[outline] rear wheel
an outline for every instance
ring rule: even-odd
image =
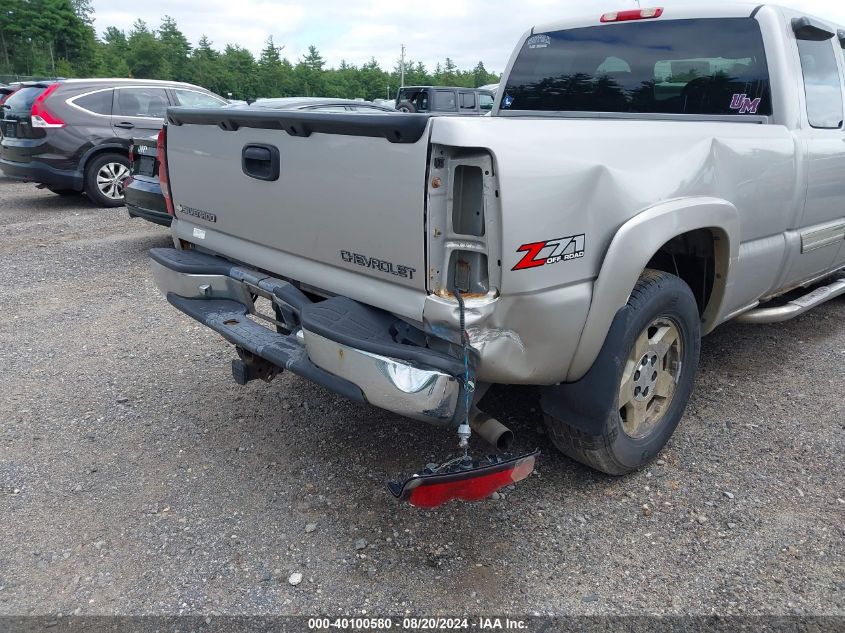
[[[99,206],[106,207],[116,207],[124,204],[123,181],[130,175],[128,157],[114,153],[107,153],[94,157],[86,167],[85,178],[85,192],[92,201]]]
[[[689,287],[676,276],[660,271],[646,270],[637,283],[628,302],[628,317],[619,356],[624,359],[616,378],[618,386],[615,405],[599,434],[588,434],[562,420],[546,415],[546,426],[553,442],[563,453],[587,465],[609,474],[620,475],[636,470],[651,461],[665,445],[680,421],[691,393],[699,357],[700,345],[699,313],[695,299]]]

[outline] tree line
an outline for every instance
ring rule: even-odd
[[[239,99],[290,96],[321,96],[345,98],[395,98],[400,81],[400,65],[398,61],[393,69],[386,70],[373,58],[359,66],[343,60],[337,68],[329,67],[316,47],[310,46],[306,54],[293,62],[282,56],[282,48],[270,36],[258,58],[241,45],[229,44],[220,51],[204,35],[195,46],[190,43],[173,18],[165,15],[157,29],[138,19],[129,32],[110,26],[99,36],[94,29],[94,11],[89,0],[2,0],[0,11],[0,75],[19,75],[49,77],[108,77],[147,78],[190,82],[207,88],[219,94]],[[488,72],[481,60],[472,70],[460,70],[449,57],[431,69],[421,62],[410,60],[405,61],[405,85],[442,85],[475,87],[499,81],[499,75]]]

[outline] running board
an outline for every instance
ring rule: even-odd
[[[753,309],[737,317],[737,322],[753,324],[766,324],[783,322],[796,317],[819,305],[837,297],[845,294],[845,277],[841,277],[827,285],[819,287],[805,295],[782,305],[771,307],[767,307]]]

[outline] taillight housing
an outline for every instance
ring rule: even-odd
[[[506,455],[498,457],[490,457],[467,468],[461,466],[442,472],[426,470],[422,473],[415,475],[403,483],[391,482],[388,487],[394,496],[398,499],[420,508],[435,508],[451,500],[476,501],[488,498],[496,491],[525,479],[533,472],[539,450],[528,454],[517,456]]]
[[[34,128],[61,128],[65,126],[65,122],[47,108],[46,101],[54,91],[60,87],[61,83],[53,83],[48,86],[34,101],[31,107],[31,126]]]
[[[135,145],[133,144],[129,146],[128,157],[130,164],[130,166],[134,163],[135,159]]]
[[[174,208],[169,185],[169,177],[166,148],[167,148],[167,126],[165,125],[159,132],[156,145],[157,149],[157,155],[159,166],[158,173],[160,186],[165,202],[168,214],[175,216]]]
[[[662,7],[639,9],[621,11],[609,12],[602,15],[600,20],[602,23],[615,22],[620,22],[647,19],[652,19],[661,17],[664,11]]]

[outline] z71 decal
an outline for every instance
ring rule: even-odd
[[[517,252],[525,254],[522,258],[512,269],[514,271],[534,268],[557,263],[570,261],[584,257],[585,251],[585,234],[571,236],[544,241],[524,244],[517,248]]]

